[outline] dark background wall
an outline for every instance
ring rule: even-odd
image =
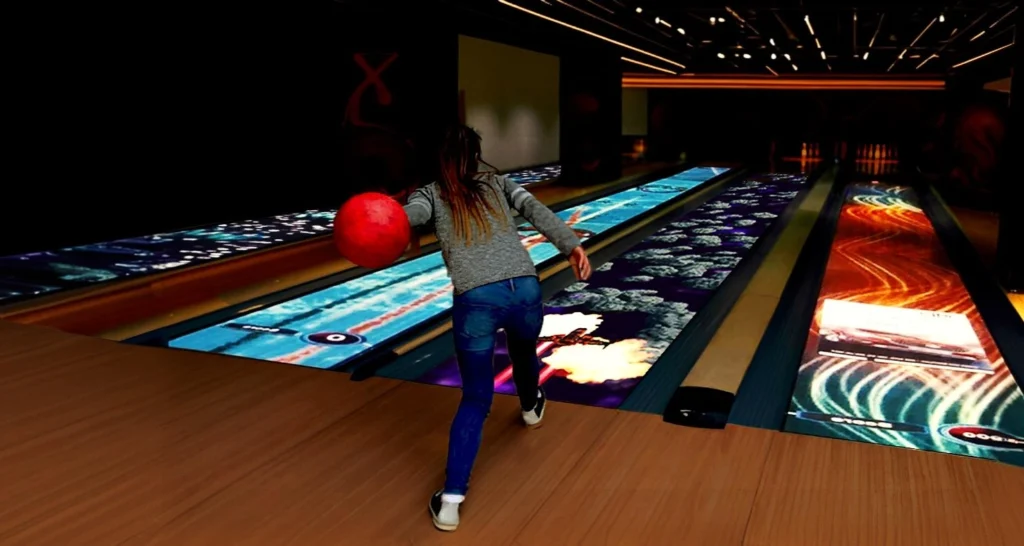
[[[943,92],[803,91],[729,90],[676,90],[652,89],[649,93],[651,152],[662,157],[673,156],[684,150],[690,156],[712,159],[767,158],[773,139],[780,145],[779,152],[785,155],[799,155],[801,143],[831,141],[838,139],[868,143],[908,144],[921,136],[921,131],[930,124],[943,107],[945,97]]]
[[[442,120],[454,119],[457,100],[457,34],[440,24],[421,22],[438,17],[436,11],[417,15],[412,4],[400,18],[388,11],[326,3],[281,3],[271,6],[250,5],[244,11],[210,4],[199,11],[150,6],[107,13],[94,6],[71,6],[25,19],[32,38],[19,55],[7,88],[15,98],[5,103],[13,137],[7,151],[11,159],[0,202],[0,255],[43,249],[319,207],[336,207],[351,190],[371,183],[393,185],[407,163],[393,161],[399,141],[416,143],[411,161],[422,161]],[[373,70],[393,54],[398,57],[361,96],[358,123],[344,117],[354,90],[369,79],[356,54]]]
[[[1024,52],[1019,44],[1012,49],[1012,70],[1011,93],[1009,99],[1009,133],[1003,147],[1004,161],[1000,162],[1000,183],[998,193],[1001,217],[999,235],[999,274],[1004,286],[1008,289],[1024,293],[1024,216],[1021,212],[1021,206],[1024,201],[1024,171],[1021,167],[1020,160],[1024,145]],[[1018,35],[1024,23],[1024,10],[1018,9],[1015,15]]]
[[[918,168],[937,184],[943,184],[952,198],[980,208],[993,207],[999,150],[1005,134],[1007,95],[983,90],[980,82],[952,83],[949,91],[913,92],[840,91],[682,90],[651,89],[649,93],[649,129],[648,156],[663,159],[672,158],[685,151],[691,160],[741,160],[767,162],[773,148],[778,156],[799,157],[802,143],[819,143],[824,154],[831,152],[833,142],[896,145],[905,168]]]
[[[922,169],[935,184],[939,186],[947,200],[956,205],[986,210],[995,210],[997,203],[997,188],[1001,184],[1000,163],[1012,159],[1004,152],[1008,126],[1008,96],[1002,93],[981,90],[974,87],[964,88],[953,87],[946,106],[930,129],[924,144],[926,152],[921,159]]]
[[[395,191],[433,179],[436,145],[442,128],[458,116],[458,34],[463,34],[576,59],[559,65],[579,84],[562,88],[560,108],[572,101],[571,113],[560,120],[560,156],[569,172],[584,180],[615,178],[618,172],[621,113],[619,53],[582,35],[527,16],[505,20],[464,7],[458,14],[434,2],[278,3],[237,8],[206,3],[199,10],[144,4],[128,10],[81,4],[41,12],[20,22],[26,34],[6,88],[15,98],[5,103],[14,141],[6,150],[12,159],[0,204],[0,256],[314,208],[335,208],[348,194],[368,189]]]
[[[290,11],[261,12],[255,7],[242,13],[208,6],[200,13],[145,4],[128,10],[75,4],[26,16],[21,25],[32,38],[24,43],[5,88],[12,96],[4,103],[11,123],[10,161],[0,204],[0,253],[35,249],[245,216],[241,211],[264,213],[316,203],[316,194],[295,191],[295,180],[322,180],[321,154],[327,133],[318,112],[322,109],[323,74],[312,68],[323,65],[320,28],[299,29],[292,21],[306,17]]]
[[[577,183],[592,183],[613,180],[621,176],[622,107],[621,64],[618,57],[608,52],[592,50],[588,52],[572,52],[562,56],[560,67],[562,96],[561,105],[562,126],[560,145],[564,179]]]
[[[390,10],[352,12],[336,5],[331,30],[331,50],[338,52],[331,70],[338,70],[342,77],[329,102],[332,110],[325,114],[334,130],[329,157],[332,176],[340,191],[334,191],[332,204],[336,205],[352,193],[373,189],[394,193],[417,185],[434,176],[437,145],[446,125],[456,122],[458,117],[458,34],[454,22],[439,18],[432,9],[417,15],[412,7],[398,16]],[[427,17],[436,20],[430,24],[423,24]]]

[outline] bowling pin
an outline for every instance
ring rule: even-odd
[[[807,149],[807,144],[806,142],[802,144],[801,154],[801,158],[806,158],[808,150]]]

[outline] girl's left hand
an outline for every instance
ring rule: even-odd
[[[568,258],[574,273],[578,281],[585,281],[590,278],[592,271],[588,256],[582,246],[577,246],[572,252]]]

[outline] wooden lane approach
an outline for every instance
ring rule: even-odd
[[[548,544],[817,546],[870,544],[986,546],[1015,544],[1024,531],[1018,508],[1024,503],[1024,471],[994,462],[733,426],[722,431],[665,426],[657,416],[551,402],[542,429],[526,430],[518,422],[518,400],[511,396],[496,396],[460,529],[454,534],[437,533],[426,516],[425,501],[442,480],[448,428],[459,390],[376,378],[355,384],[341,374],[215,355],[133,346],[0,320],[0,544],[26,546],[121,544],[136,546],[236,544],[330,546],[350,544]]]

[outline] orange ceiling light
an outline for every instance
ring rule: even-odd
[[[655,75],[627,74],[622,79],[623,87],[630,88],[708,89],[817,90],[899,90],[936,91],[945,89],[945,81],[940,79],[872,78],[811,78],[756,76],[710,76],[664,77]]]

